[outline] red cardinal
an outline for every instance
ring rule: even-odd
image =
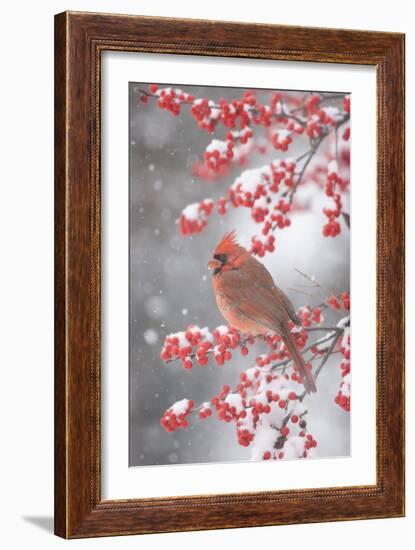
[[[306,366],[303,358],[295,344],[288,325],[290,320],[297,325],[301,325],[301,321],[297,316],[292,304],[283,291],[276,286],[270,274],[265,267],[237,242],[235,231],[225,235],[214,251],[213,258],[208,265],[209,269],[213,270],[213,286],[218,307],[223,316],[230,325],[245,334],[254,335],[276,333],[281,336],[292,357],[307,392],[316,392],[316,387],[313,375]]]

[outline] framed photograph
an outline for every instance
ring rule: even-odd
[[[404,34],[64,12],[55,21],[55,533],[70,538],[393,517],[404,514]]]

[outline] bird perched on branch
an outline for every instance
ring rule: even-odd
[[[301,325],[301,321],[296,314],[292,304],[286,295],[275,284],[271,275],[265,267],[244,248],[238,244],[235,231],[224,236],[217,246],[213,254],[213,259],[207,264],[212,273],[213,286],[218,307],[222,315],[231,326],[248,335],[267,335],[273,333],[280,335],[290,354],[298,370],[299,375],[305,388],[308,393],[316,391],[315,379],[305,364],[304,359],[297,348],[289,328],[289,320],[297,325]]]

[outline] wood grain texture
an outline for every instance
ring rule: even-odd
[[[400,34],[187,20],[65,12],[55,17],[55,423],[55,533],[66,538],[298,523],[402,516],[404,512],[404,134],[404,36]],[[374,65],[377,70],[377,163],[377,318],[373,320],[377,327],[377,483],[373,486],[224,495],[109,501],[101,501],[100,411],[101,407],[100,324],[100,56],[102,50],[136,51]]]
[[[54,507],[55,529],[56,533],[62,534],[66,532],[66,471],[66,385],[65,381],[66,369],[65,351],[66,341],[66,291],[65,287],[66,273],[66,214],[65,210],[66,200],[65,190],[66,172],[66,118],[67,114],[66,103],[66,60],[65,49],[67,40],[66,35],[66,26],[62,24],[56,24],[55,29],[55,129],[55,170],[54,193],[55,198],[54,225],[55,234],[54,243],[55,265],[54,295],[55,337],[54,343],[55,347],[54,407],[54,431],[55,445],[54,468],[54,484],[55,494]]]

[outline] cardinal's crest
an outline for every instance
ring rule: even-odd
[[[228,253],[237,249],[242,249],[237,240],[236,232],[234,229],[233,231],[226,233],[221,240],[217,246],[214,253],[217,254],[221,254]]]

